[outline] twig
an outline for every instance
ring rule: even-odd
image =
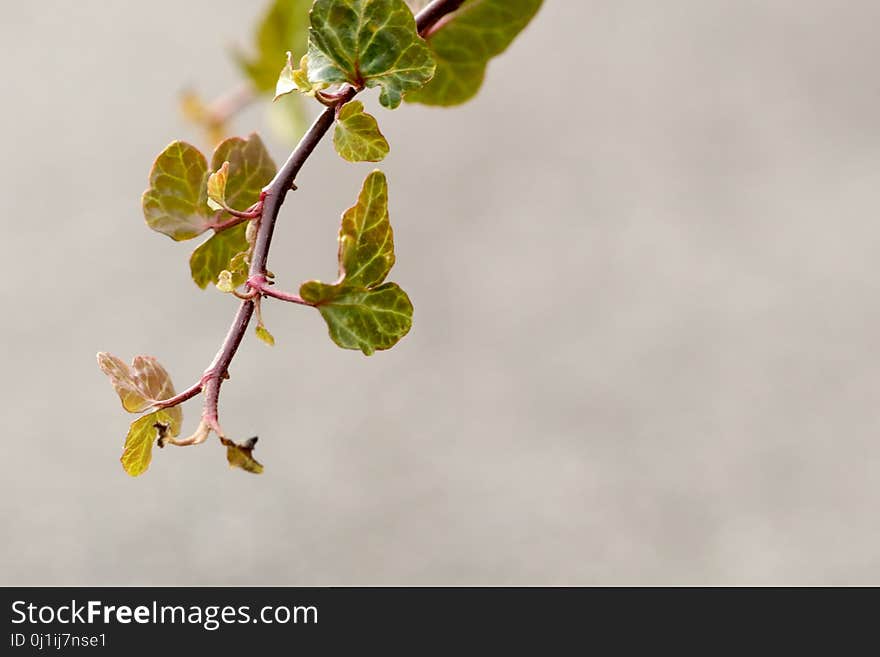
[[[268,256],[276,222],[282,205],[288,192],[296,188],[294,182],[301,168],[334,123],[337,109],[356,96],[359,90],[347,84],[334,97],[336,104],[325,109],[314,122],[273,179],[262,191],[262,214],[249,270],[249,281],[257,284],[260,293],[287,301],[309,305],[297,296],[273,292],[265,284]],[[218,435],[223,436],[218,417],[218,405],[220,388],[224,379],[228,377],[228,368],[242,340],[254,312],[255,300],[247,299],[242,302],[224,341],[219,351],[199,382],[173,398],[157,402],[155,408],[166,408],[174,406],[195,396],[201,391],[205,392],[203,418]],[[460,7],[464,0],[434,0],[415,16],[418,31],[423,36],[442,18]]]

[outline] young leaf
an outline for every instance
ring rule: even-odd
[[[240,67],[251,80],[258,91],[269,92],[274,89],[278,76],[278,69],[284,52],[290,50],[301,52],[306,48],[308,29],[308,14],[313,0],[275,0],[263,17],[256,31],[255,40],[256,56],[250,57],[236,51],[234,55]]]
[[[217,276],[216,287],[222,292],[227,293],[231,293],[246,282],[248,276],[249,262],[249,251],[243,251],[232,257],[227,264],[228,268],[221,271]],[[250,222],[247,227],[254,226]],[[248,247],[251,243],[248,239]],[[207,274],[200,274],[201,277]]]
[[[212,168],[219,172],[228,161],[228,174],[224,190],[226,206],[243,211],[259,201],[262,189],[275,175],[276,168],[262,141],[255,133],[246,139],[236,137],[227,139],[217,146],[212,157]],[[248,249],[245,223],[214,234],[194,251],[190,259],[191,275],[196,284],[203,289],[209,284],[218,282],[220,273],[225,270],[235,273],[241,268],[231,265],[231,260]],[[225,212],[220,215],[220,221],[226,221],[232,216]]]
[[[220,440],[223,445],[227,447],[227,461],[231,467],[237,467],[249,472],[256,474],[262,474],[263,470],[263,465],[256,461],[252,454],[258,439],[257,437],[252,437],[240,445],[220,435]]]
[[[227,183],[225,189],[225,195],[227,206],[239,210],[244,210],[259,201],[262,189],[274,176],[277,170],[275,165],[259,136],[252,133],[248,138],[233,137],[225,140],[218,145],[212,156],[212,170],[219,170],[225,162],[229,162]],[[228,214],[220,219],[229,219]]]
[[[226,187],[228,179],[229,163],[227,160],[217,171],[210,174],[207,183],[208,206],[214,211],[223,210],[229,207],[226,201]]]
[[[275,89],[274,102],[285,95],[302,90],[296,78],[303,75],[302,67],[307,65],[307,56],[304,55],[301,60],[299,69],[295,69],[293,65],[291,52],[287,51],[287,62],[279,75]]]
[[[146,222],[150,228],[167,235],[178,241],[194,238],[209,228],[212,213],[207,205],[206,182],[208,171],[206,159],[196,147],[176,140],[163,150],[154,162],[149,177],[150,187],[143,193],[142,206]]]
[[[222,271],[234,268],[230,262],[238,255],[246,252],[249,246],[245,236],[246,230],[246,224],[241,224],[215,234],[192,253],[190,260],[191,275],[194,281],[200,288],[204,289],[210,284],[219,282],[219,277]]]
[[[318,309],[328,325],[330,336],[341,348],[360,349],[365,355],[393,347],[411,328],[413,307],[406,293],[394,283],[382,284],[394,263],[393,232],[390,223],[388,209],[387,183],[383,173],[375,171],[366,178],[356,205],[344,213],[339,238],[339,280],[333,285],[310,280],[300,287],[300,296]]]
[[[292,55],[290,51],[287,52],[287,63],[280,73],[278,80],[276,84],[274,102],[284,96],[293,92],[298,92],[310,96],[314,96],[317,91],[326,88],[327,83],[313,84],[308,80],[308,55],[305,55],[301,58],[298,69],[293,67]]]
[[[149,413],[132,422],[126,439],[123,453],[120,459],[124,469],[129,475],[134,477],[138,476],[147,470],[152,458],[152,449],[154,442],[158,439],[163,439],[169,435],[173,437],[179,434],[182,417],[179,407]]]
[[[275,341],[274,336],[266,329],[264,325],[258,324],[255,329],[255,332],[258,338],[265,343],[270,346],[275,346]]]
[[[221,292],[228,293],[233,293],[237,286],[233,285],[232,274],[229,270],[222,270],[218,276],[218,280],[216,286]]]
[[[364,161],[377,162],[382,160],[388,153],[390,149],[387,141],[379,129],[376,119],[371,115],[365,112],[363,104],[357,100],[352,100],[341,108],[338,114],[333,138],[335,147],[340,156],[350,162],[359,162]]]
[[[102,352],[97,355],[99,367],[110,379],[126,411],[138,413],[148,409],[158,401],[174,396],[174,388],[168,373],[154,358],[147,356],[136,356],[130,366],[120,359],[110,354]],[[174,437],[179,434],[182,421],[182,409],[178,406],[152,412],[132,422],[126,441],[121,461],[124,468],[132,477],[143,473],[150,464],[153,443],[156,438]]]
[[[231,293],[246,282],[248,276],[249,262],[249,250],[239,252],[227,260],[226,267],[217,274],[216,286],[221,292]],[[206,257],[204,263],[195,267],[194,271],[199,272],[197,283],[210,282],[215,267],[224,261],[223,257],[217,257],[218,252],[226,248],[243,248],[234,242],[223,242],[219,241],[212,245],[216,249],[207,248],[198,255]],[[252,242],[248,236],[248,229],[254,226],[254,222],[249,222],[245,230],[245,249],[249,248]]]
[[[229,268],[220,272],[218,276],[217,287],[221,292],[231,293],[246,282],[248,274],[249,262],[249,253],[246,251],[238,254],[231,258],[228,264]],[[252,223],[247,225],[252,227]]]
[[[99,367],[109,378],[121,401],[124,409],[131,413],[140,413],[151,407],[155,402],[174,396],[175,392],[170,377],[167,372],[154,357],[140,355],[135,357],[130,366],[120,359],[106,352],[99,352],[97,356]]]
[[[314,84],[350,83],[358,87],[381,87],[380,102],[384,107],[391,109],[398,107],[404,94],[422,86],[433,76],[435,65],[430,50],[418,35],[413,15],[403,0],[316,0],[310,14],[308,79]]]
[[[405,100],[431,105],[449,106],[464,103],[476,95],[482,84],[488,62],[494,57],[502,53],[533,18],[541,6],[543,0],[466,0],[462,8],[447,18],[426,38],[437,64],[435,77],[423,87],[408,94]]]

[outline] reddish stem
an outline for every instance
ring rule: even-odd
[[[314,304],[307,302],[301,297],[297,295],[280,291],[273,288],[269,285],[264,275],[256,275],[251,277],[247,281],[247,286],[261,295],[292,303],[308,306],[314,306]]]
[[[239,211],[228,208],[223,209],[233,217],[225,222],[217,222],[210,224],[210,228],[216,232],[221,232],[238,225],[246,221],[257,219],[262,216],[262,201],[260,201],[244,211]]]
[[[202,381],[197,382],[182,392],[172,397],[155,403],[152,408],[156,410],[159,410],[176,406],[187,401],[200,393],[202,389]]]

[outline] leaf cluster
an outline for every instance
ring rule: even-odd
[[[217,420],[216,401],[226,368],[254,311],[256,337],[272,346],[276,341],[263,322],[260,305],[268,296],[316,308],[326,324],[331,340],[340,347],[369,355],[395,346],[412,328],[413,304],[398,283],[386,281],[396,260],[393,230],[390,221],[388,183],[384,173],[376,169],[366,176],[355,204],[343,213],[338,239],[338,278],[333,282],[310,280],[299,285],[298,296],[274,290],[274,276],[264,268],[266,251],[254,256],[256,240],[265,220],[273,225],[278,213],[263,217],[266,194],[285,196],[277,181],[283,180],[260,137],[223,139],[208,159],[196,146],[180,141],[171,142],[155,159],[141,203],[146,225],[178,242],[210,234],[189,257],[191,278],[202,289],[213,283],[219,290],[242,297],[243,322],[234,325],[221,353],[230,354],[222,366],[211,365],[198,385],[177,397],[167,371],[151,356],[136,356],[130,365],[107,353],[98,354],[99,367],[108,377],[127,412],[144,414],[130,424],[121,461],[126,472],[135,477],[150,467],[153,444],[194,445],[205,441],[211,432],[217,433],[230,465],[258,474],[264,467],[252,457],[257,438],[238,443],[224,436]],[[333,143],[338,154],[348,162],[380,162],[391,149],[376,120],[353,95],[363,89],[378,88],[380,105],[391,110],[404,101],[443,106],[462,104],[479,92],[489,60],[503,52],[539,10],[542,0],[468,0],[420,35],[413,12],[428,3],[418,0],[274,0],[256,31],[254,55],[234,54],[242,70],[260,93],[274,91],[276,102],[297,94],[333,108],[323,131],[333,122]],[[178,402],[210,387],[213,393],[194,434],[179,440],[183,417]],[[283,184],[293,183],[294,173]],[[286,65],[279,66],[286,51]]]

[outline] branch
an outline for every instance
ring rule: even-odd
[[[262,191],[262,212],[248,275],[258,293],[297,303],[303,302],[297,297],[268,290],[265,280],[269,250],[279,212],[288,192],[296,188],[294,182],[299,171],[334,123],[338,108],[351,100],[359,91],[347,84],[334,97],[335,103],[322,111],[273,179]],[[254,312],[255,302],[250,298],[242,302],[224,341],[219,351],[199,382],[173,398],[157,402],[155,408],[165,408],[176,405],[195,396],[201,391],[205,392],[203,419],[219,436],[223,436],[218,419],[218,405],[220,388],[224,379],[228,377],[228,368],[242,340]],[[424,36],[440,19],[461,7],[465,0],[434,0],[415,16],[418,32]]]

